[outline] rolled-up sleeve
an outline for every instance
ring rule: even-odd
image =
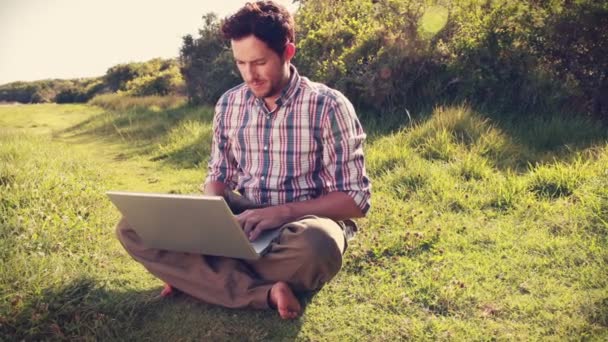
[[[371,203],[371,185],[366,173],[363,146],[366,136],[351,103],[344,96],[337,98],[333,104],[328,107],[323,124],[323,163],[324,169],[322,173],[325,193],[337,191],[344,192],[351,197],[364,215],[369,211]]]
[[[204,184],[215,181],[221,182],[227,184],[232,189],[236,188],[237,176],[237,164],[231,149],[231,145],[225,121],[225,105],[221,105],[224,101],[220,99],[215,109],[213,124],[213,136],[210,159],[208,165],[208,173]]]

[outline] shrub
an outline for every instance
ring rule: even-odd
[[[539,28],[538,39],[533,41],[545,68],[549,68],[562,82],[566,82],[580,94],[572,100],[582,102],[580,104],[596,115],[604,119],[608,119],[608,99],[605,95],[608,91],[608,4],[604,2],[581,1],[575,3],[567,2],[562,11],[557,15],[551,16],[543,27]]]
[[[436,95],[447,81],[443,79],[441,54],[434,54],[434,40],[418,29],[418,23],[424,13],[424,5],[419,1],[346,1],[335,3],[329,6],[323,1],[313,0],[305,2],[298,13],[297,20],[302,37],[298,44],[300,48],[295,60],[296,64],[304,75],[309,75],[315,80],[326,83],[343,91],[359,106],[392,111],[411,105],[416,101],[418,105]]]
[[[222,37],[219,28],[219,20],[215,14],[210,13],[203,16],[204,23],[203,28],[198,31],[200,36],[196,39],[189,35],[183,37],[183,44],[180,50],[181,71],[184,78],[189,101],[195,104],[214,104],[225,91],[240,83],[241,80],[235,69],[231,52],[227,44]]]
[[[300,36],[299,47],[295,62],[304,74],[341,90],[358,105],[391,112],[403,112],[404,107],[415,107],[464,100],[472,104],[490,105],[496,109],[524,115],[533,110],[548,111],[567,108],[571,111],[604,113],[608,105],[602,95],[608,88],[607,16],[608,4],[586,0],[576,1],[481,1],[459,0],[444,2],[443,7],[419,0],[381,0],[328,2],[320,0],[309,0],[302,3],[296,19]]]
[[[74,82],[73,80],[64,80],[50,79],[31,82],[15,82],[0,86],[0,101],[28,103],[42,103],[53,102],[57,94],[67,88],[73,86]]]
[[[183,79],[179,71],[179,66],[177,60],[165,60],[157,58],[141,63],[136,63],[122,64],[111,67],[106,73],[104,77],[104,81],[109,89],[114,92],[119,92],[128,95],[140,96],[163,95],[183,93]]]
[[[96,95],[101,93],[105,90],[105,86],[102,80],[98,78],[81,81],[77,80],[67,87],[59,92],[54,98],[54,102],[59,103],[82,103],[86,102]]]

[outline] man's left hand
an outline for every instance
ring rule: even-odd
[[[254,241],[264,230],[278,228],[292,219],[289,214],[289,210],[286,206],[280,205],[258,209],[249,209],[236,216],[237,220],[248,237],[250,241]]]

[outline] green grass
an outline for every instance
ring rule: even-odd
[[[125,96],[115,93],[109,93],[107,94],[98,95],[89,101],[89,104],[111,110],[120,111],[131,110],[141,108],[147,108],[154,111],[176,108],[183,106],[186,102],[186,97],[174,95],[166,96],[143,96],[135,97]]]
[[[181,297],[164,301],[157,297],[161,283],[125,254],[113,233],[119,215],[102,193],[114,189],[184,193],[197,193],[205,174],[211,136],[212,109],[173,105],[162,107],[150,99],[145,105],[120,107],[125,99],[109,99],[103,108],[84,105],[0,106],[0,340],[80,339],[85,340],[141,339],[172,340],[479,340],[579,339],[602,340],[608,339],[608,138],[605,128],[585,119],[539,119],[519,124],[493,121],[467,107],[440,107],[418,122],[405,121],[397,130],[378,121],[363,121],[370,137],[366,150],[368,171],[373,183],[373,207],[367,218],[359,220],[361,232],[349,246],[341,273],[323,289],[306,301],[306,311],[300,320],[284,322],[272,311],[229,310]],[[386,122],[399,122],[396,117],[388,117]]]

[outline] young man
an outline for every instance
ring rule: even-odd
[[[293,18],[285,8],[269,0],[248,4],[223,22],[222,31],[226,39],[230,40],[234,58],[244,83],[226,92],[218,101],[215,113],[212,153],[204,189],[205,194],[225,196],[232,206],[239,205],[244,210],[236,217],[252,241],[264,230],[281,227],[281,234],[272,244],[267,254],[255,261],[145,249],[141,245],[136,234],[123,219],[117,228],[119,238],[129,253],[152,273],[166,282],[165,294],[174,288],[210,303],[231,307],[276,308],[282,318],[293,319],[301,313],[301,306],[295,294],[319,289],[339,272],[346,241],[349,219],[364,216],[370,207],[370,184],[366,175],[362,148],[365,136],[351,103],[339,92],[300,76],[290,62],[295,53]]]

